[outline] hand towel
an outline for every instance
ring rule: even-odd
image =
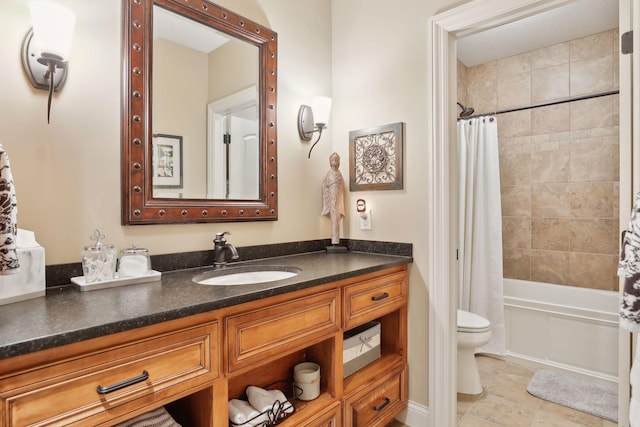
[[[230,420],[234,427],[252,427],[260,424],[268,420],[267,414],[262,414],[246,401],[238,399],[233,399],[228,402],[229,421]]]
[[[124,422],[116,425],[113,427],[181,427],[171,416],[164,407],[160,407]]]
[[[279,390],[267,390],[254,386],[250,386],[245,390],[250,404],[260,412],[265,412],[268,410],[272,411],[276,416],[275,412],[282,412],[286,414],[291,414],[294,410],[293,405],[289,402],[284,394]]]
[[[9,157],[4,147],[0,143],[0,274],[10,274],[18,272],[19,266],[19,262],[16,249],[17,231],[17,202],[13,180],[10,168]]]
[[[640,427],[640,347],[636,347],[635,355],[630,374],[631,396],[629,410],[629,415],[630,427]],[[640,334],[637,337],[637,345],[640,345]]]
[[[622,246],[620,254],[618,273],[619,277],[624,277],[624,283],[623,292],[620,310],[620,325],[632,332],[640,332],[640,191],[636,196],[629,224],[626,230],[623,234]]]

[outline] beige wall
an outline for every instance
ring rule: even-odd
[[[330,236],[328,220],[321,216],[321,179],[329,168],[328,156],[335,150],[342,156],[342,174],[348,179],[348,131],[397,122],[406,122],[404,190],[347,193],[347,214],[342,236],[357,239],[413,242],[415,263],[411,267],[409,326],[410,400],[428,405],[428,353],[427,242],[426,145],[428,140],[427,107],[427,19],[456,0],[403,0],[392,5],[387,0],[223,0],[219,3],[274,29],[278,34],[278,121],[279,221],[271,222],[121,227],[120,222],[120,0],[57,0],[75,10],[77,20],[67,85],[53,100],[51,125],[46,124],[46,92],[33,90],[23,74],[19,58],[21,42],[30,25],[26,0],[4,0],[0,20],[2,88],[0,94],[0,140],[9,152],[17,188],[20,227],[33,230],[46,251],[47,264],[78,262],[81,248],[91,242],[87,238],[97,226],[108,235],[107,240],[122,249],[134,242],[156,254],[208,249],[216,231],[231,230],[230,241],[240,246],[323,238]],[[299,142],[296,121],[299,106],[317,95],[330,95],[335,101],[329,128],[308,161],[309,143]],[[354,207],[356,198],[365,198],[372,210],[373,230],[360,231]]]
[[[427,211],[427,149],[428,133],[427,88],[428,18],[441,9],[456,2],[444,0],[433,1],[407,0],[392,3],[387,0],[332,0],[333,24],[333,95],[334,101],[330,128],[333,139],[333,150],[340,154],[343,165],[348,165],[348,149],[349,131],[398,122],[405,122],[404,189],[395,191],[362,191],[347,194],[347,204],[350,214],[347,223],[349,237],[357,239],[409,242],[413,243],[414,262],[411,268],[409,314],[409,381],[410,399],[425,406],[428,402],[428,298],[426,285],[428,236]],[[364,198],[372,211],[372,231],[359,230],[359,220],[353,213],[358,198]],[[321,142],[314,151],[313,158],[327,158],[331,148]],[[342,166],[343,175],[348,179],[348,167]]]
[[[316,93],[331,95],[331,17],[329,1],[299,0],[293,5],[288,0],[246,0],[241,3],[229,0],[218,2],[274,29],[279,35],[278,101],[279,149],[279,220],[275,222],[141,226],[120,226],[120,146],[121,2],[114,0],[57,0],[73,9],[77,18],[71,55],[69,76],[63,91],[54,95],[50,125],[46,123],[46,92],[33,89],[23,73],[19,57],[22,41],[30,26],[26,0],[4,0],[0,17],[0,54],[8,60],[0,61],[0,74],[4,81],[0,93],[0,141],[9,152],[17,191],[19,227],[36,231],[37,240],[45,247],[47,265],[80,261],[80,249],[90,243],[89,236],[97,226],[107,235],[107,241],[121,248],[135,244],[148,248],[154,254],[209,249],[216,231],[230,230],[233,234],[229,240],[239,246],[323,238],[330,235],[328,219],[321,217],[321,180],[329,165],[318,157],[310,161],[306,159],[308,144],[301,143],[297,134],[296,119],[298,106]],[[331,146],[331,134],[323,136],[323,144]],[[174,77],[188,77],[189,71],[185,70]]]
[[[618,96],[609,96],[594,99],[505,114],[498,116],[499,127],[503,225],[504,277],[608,290],[617,290],[618,279],[616,275],[618,237],[619,161]],[[617,43],[616,29],[466,69],[466,101],[479,113],[493,111],[566,97],[617,89],[618,56]],[[465,73],[461,72],[458,77],[465,78]]]
[[[209,79],[208,56],[204,53],[164,39],[156,39],[154,43],[153,96],[153,133],[182,136],[182,167],[183,187],[178,189],[169,188],[157,189],[156,191],[166,197],[178,197],[180,193],[183,198],[201,198],[206,195],[207,141],[207,114],[206,107],[208,100],[207,92],[201,89],[207,88]],[[188,77],[176,82],[183,75],[185,69],[189,70]]]

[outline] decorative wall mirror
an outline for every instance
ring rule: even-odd
[[[277,35],[273,31],[205,0],[123,0],[123,95],[121,157],[122,191],[122,223],[126,225],[148,224],[277,220],[277,160],[276,95]]]

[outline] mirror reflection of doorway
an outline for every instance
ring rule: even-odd
[[[259,162],[260,146],[258,131],[257,88],[253,86],[212,103],[208,104],[207,172],[207,197],[216,199],[255,200],[259,198],[259,180],[260,166]]]

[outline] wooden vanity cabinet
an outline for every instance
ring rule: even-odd
[[[227,400],[244,397],[246,386],[275,387],[292,396],[293,366],[304,361],[313,361],[321,366],[321,396],[311,401],[293,400],[297,411],[278,425],[284,427],[360,427],[383,426],[407,406],[407,266],[404,265],[348,279],[184,318],[0,361],[0,427],[19,426],[110,426],[164,405],[180,424],[192,427],[229,427]],[[343,332],[373,320],[381,323],[381,358],[343,379]]]
[[[122,333],[30,354],[16,360],[8,359],[0,364],[0,400],[2,407],[2,426],[63,426],[112,425],[186,396],[193,395],[192,400],[212,393],[211,387],[219,375],[219,323],[200,316],[197,322],[189,323],[189,319],[167,322],[126,333]],[[34,364],[21,366],[23,359],[32,360]],[[208,421],[197,426],[211,426],[211,415]]]

